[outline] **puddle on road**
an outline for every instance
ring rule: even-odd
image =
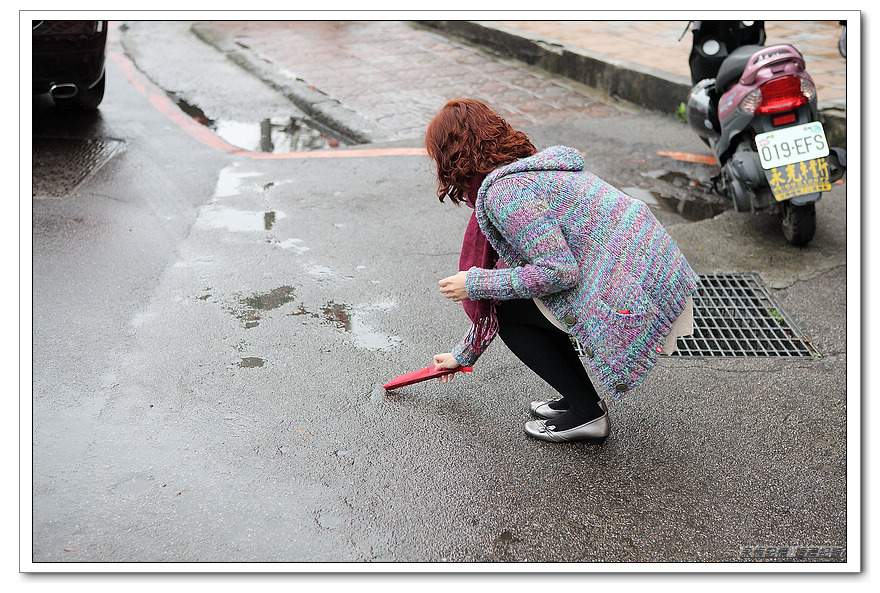
[[[332,529],[338,526],[343,523],[344,519],[340,516],[334,515],[328,513],[320,512],[317,518],[317,522],[320,526],[325,529]]]
[[[692,200],[679,199],[660,195],[658,193],[657,198],[665,209],[678,214],[690,222],[696,222],[712,218],[728,210],[724,205]]]
[[[363,318],[365,313],[375,310],[385,310],[393,307],[393,303],[381,303],[374,306],[353,308],[348,305],[331,302],[327,303],[317,311],[309,311],[301,304],[298,310],[289,315],[296,316],[306,316],[320,320],[327,324],[351,334],[359,347],[372,350],[386,350],[403,342],[400,338],[375,331],[364,322]]]
[[[246,329],[250,329],[259,325],[262,316],[262,312],[276,309],[292,301],[295,297],[293,288],[288,286],[283,286],[265,293],[256,294],[240,300],[239,304],[245,307],[240,310],[237,309],[233,311],[234,315],[243,322]]]
[[[282,249],[288,249],[293,251],[298,254],[301,254],[305,252],[310,250],[310,248],[302,245],[303,241],[302,239],[295,238],[291,238],[283,241],[277,242],[275,244]]]
[[[336,272],[330,268],[325,266],[315,264],[308,267],[306,270],[309,275],[314,277],[318,280],[324,280],[333,278],[337,276]]]
[[[241,368],[258,368],[263,366],[266,360],[256,357],[245,357],[237,364]]]
[[[214,194],[214,199],[221,197],[231,197],[240,194],[242,190],[242,185],[245,179],[251,177],[258,177],[262,175],[261,173],[252,171],[235,171],[233,167],[226,167],[220,172]]]
[[[364,317],[371,312],[388,310],[394,307],[394,302],[384,302],[371,305],[352,307],[346,304],[329,301],[317,311],[309,310],[302,304],[287,316],[304,316],[319,320],[326,324],[351,334],[358,347],[373,350],[386,350],[402,343],[402,339],[376,331],[365,322]],[[231,313],[244,324],[245,330],[259,326],[265,312],[277,309],[295,300],[295,290],[289,286],[283,286],[264,293],[259,293],[240,299],[235,307],[231,308]]]
[[[306,316],[321,320],[337,328],[347,331],[351,331],[351,319],[350,308],[348,305],[329,302],[317,312],[307,310],[304,305],[300,305],[298,310],[289,314],[292,316]]]
[[[643,176],[664,182],[677,190],[675,196],[667,195],[670,191],[660,191],[635,187],[620,188],[625,193],[648,204],[652,208],[657,208],[677,214],[689,222],[697,222],[702,220],[711,219],[729,209],[724,203],[712,202],[708,201],[702,197],[705,191],[698,180],[680,172],[663,170],[644,173]]]
[[[243,302],[253,309],[264,311],[275,309],[293,300],[293,288],[288,286],[283,286],[266,293],[260,294],[256,294],[243,300]]]
[[[235,146],[252,152],[277,153],[323,150],[336,148],[342,144],[339,140],[317,129],[313,123],[303,118],[292,117],[284,122],[272,121],[268,117],[256,122],[244,122],[226,119],[211,119],[199,108],[180,98],[173,97],[178,107],[195,121],[205,126],[227,142]]]
[[[271,230],[278,221],[286,217],[285,213],[281,211],[249,211],[220,207],[208,207],[203,210],[197,222],[198,226],[219,229],[224,229],[237,232],[245,232]]]

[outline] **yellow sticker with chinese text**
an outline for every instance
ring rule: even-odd
[[[783,201],[798,196],[812,193],[831,191],[830,175],[827,158],[819,158],[790,164],[765,170],[766,176],[776,201]]]

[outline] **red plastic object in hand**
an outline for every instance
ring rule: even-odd
[[[460,372],[472,372],[474,368],[461,366],[454,369],[435,370],[435,366],[430,366],[423,369],[401,375],[390,381],[383,386],[384,389],[390,390],[435,378]]]

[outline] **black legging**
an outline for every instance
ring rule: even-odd
[[[550,322],[531,299],[519,300],[499,301],[496,307],[500,336],[509,349],[526,365],[563,396],[574,413],[585,418],[593,418],[603,415],[598,403],[600,399],[568,335]]]

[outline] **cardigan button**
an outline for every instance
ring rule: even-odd
[[[584,346],[584,350],[587,357],[592,359],[594,356],[594,354],[592,350],[589,346]]]
[[[628,386],[624,384],[621,383],[616,386],[616,391],[620,393],[622,393],[628,391]]]
[[[569,314],[564,316],[563,320],[562,320],[565,325],[569,327],[573,327],[576,323],[577,319],[572,315]]]

